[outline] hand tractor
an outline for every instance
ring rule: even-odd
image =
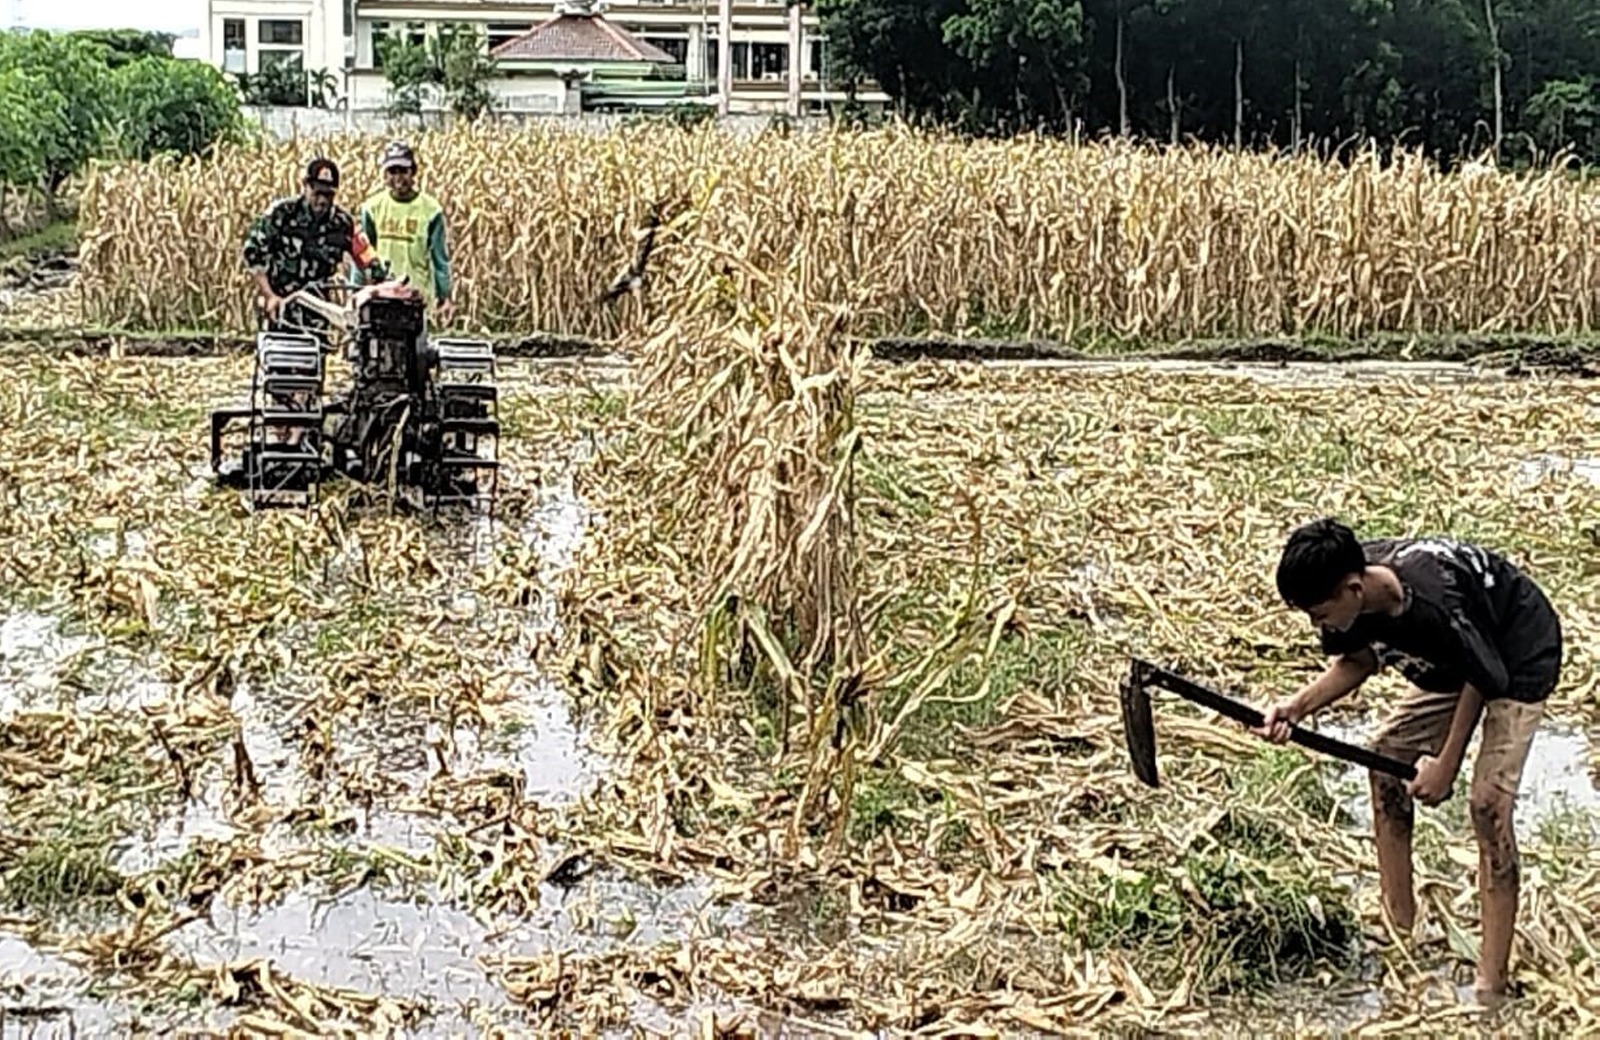
[[[257,334],[250,406],[215,410],[211,420],[211,463],[218,485],[241,490],[250,509],[314,504],[321,484],[339,474],[373,488],[386,488],[395,503],[421,511],[456,504],[492,511],[497,490],[499,422],[495,356],[490,342],[458,338],[426,338],[422,294],[401,281],[359,288],[346,306],[324,298],[331,286],[310,286],[288,297],[282,313],[316,316],[298,326],[284,318]],[[353,378],[347,393],[329,398],[325,393],[325,357],[331,350],[321,324],[348,333],[347,356]],[[247,427],[238,460],[224,463],[223,439],[235,422]]]

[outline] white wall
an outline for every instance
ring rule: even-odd
[[[450,118],[446,113],[430,112],[419,118],[392,119],[377,111],[356,111],[348,113],[329,109],[265,108],[245,108],[245,114],[261,123],[268,134],[282,140],[304,137],[310,138],[338,135],[347,131],[386,136],[400,136],[420,126],[437,127],[448,124]],[[530,124],[559,119],[564,126],[602,133],[621,124],[628,116],[617,114],[548,115],[522,113],[499,116],[502,120]],[[771,115],[729,115],[720,119],[721,124],[737,133],[759,133],[771,126]],[[826,119],[807,119],[798,124],[801,130],[826,128]]]
[[[325,69],[337,75],[344,67],[346,48],[343,32],[343,0],[209,0],[207,16],[201,27],[200,52],[205,60],[229,73],[244,72],[253,74],[260,71],[262,50],[299,50],[303,67],[309,70]],[[261,42],[261,22],[301,21],[300,47]],[[245,48],[242,58],[228,49],[225,25],[234,19],[243,22]]]
[[[497,107],[508,111],[559,114],[568,110],[563,107],[566,91],[562,82],[556,77],[497,77],[489,81],[488,86],[495,96]],[[352,106],[358,111],[384,109],[389,102],[389,85],[382,72],[365,71],[351,73],[348,82]],[[424,108],[440,107],[439,99],[431,89],[425,88]]]

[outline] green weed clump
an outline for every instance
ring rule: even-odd
[[[1229,808],[1193,844],[1138,869],[1088,864],[1058,890],[1056,901],[1064,934],[1089,950],[1122,952],[1150,984],[1169,988],[1186,980],[1196,994],[1254,993],[1306,976],[1321,967],[1348,967],[1356,956],[1357,920],[1345,892],[1295,856],[1281,826],[1257,809]]]
[[[110,861],[109,836],[103,822],[72,815],[41,833],[24,838],[12,853],[0,858],[0,906],[11,912],[73,913],[105,905],[123,889],[123,879]]]

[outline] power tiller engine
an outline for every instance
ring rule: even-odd
[[[487,340],[425,337],[424,300],[418,291],[400,282],[360,289],[349,306],[339,306],[304,290],[286,299],[284,314],[299,306],[349,335],[345,356],[353,369],[350,390],[332,398],[325,393],[327,339],[315,328],[292,329],[286,322],[257,334],[250,406],[213,411],[211,426],[212,468],[219,485],[241,490],[251,508],[311,505],[322,483],[339,474],[374,489],[387,489],[395,501],[420,510],[456,505],[493,510],[498,474],[498,397],[494,351]],[[223,437],[238,422],[248,426],[237,461],[224,462]]]

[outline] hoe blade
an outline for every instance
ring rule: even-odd
[[[1141,662],[1136,661],[1131,664],[1129,671],[1120,688],[1121,711],[1125,738],[1134,772],[1141,781],[1151,787],[1159,787],[1156,754],[1156,739],[1152,716],[1151,699],[1145,684],[1145,674]]]

